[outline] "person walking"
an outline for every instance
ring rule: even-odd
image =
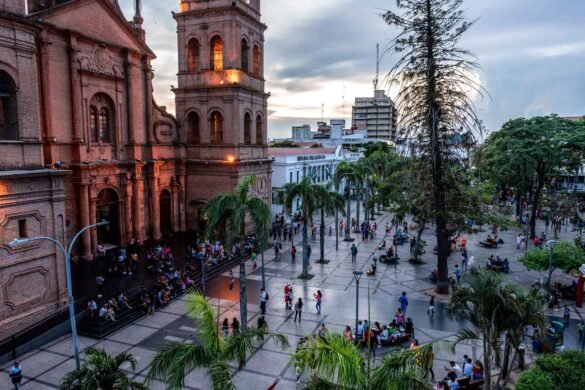
[[[235,279],[235,277],[232,269],[229,270],[229,275],[230,281],[229,290],[232,290],[234,285]]]
[[[98,274],[98,275],[95,280],[96,280],[97,292],[97,297],[102,299],[103,285],[105,281],[104,276],[103,278],[102,274]]]
[[[266,304],[269,299],[269,295],[268,294],[263,287],[262,289],[261,287],[261,291],[259,296],[260,300],[260,308],[263,315],[266,313]]]
[[[293,245],[291,249],[291,253],[292,263],[295,263],[297,251],[296,247]]]
[[[10,370],[9,375],[14,386],[14,390],[19,390],[22,379],[22,367],[19,361],[17,360],[16,359],[13,366]]]
[[[255,248],[253,251],[252,249],[251,260],[253,264],[253,269],[256,269],[257,267],[257,261],[256,263],[257,255]]]
[[[227,317],[225,318],[224,319],[222,325],[222,329],[224,337],[228,337],[229,333],[229,322]]]
[[[454,272],[456,277],[457,283],[459,286],[462,274],[462,273],[461,269],[458,264],[455,264],[455,268]]]
[[[432,295],[429,304],[429,309],[428,307],[427,313],[431,318],[434,316],[435,310],[434,305],[435,307],[435,297],[433,296]]]
[[[294,322],[296,322],[298,316],[299,323],[301,322],[302,310],[303,305],[302,298],[298,298],[298,301],[295,303],[294,308],[295,313]]]
[[[408,303],[408,298],[406,294],[407,293],[403,291],[401,296],[399,297],[398,302],[399,300],[401,310],[403,315],[405,316],[409,302]]]
[[[289,298],[290,298],[290,295],[289,295],[291,287],[290,283],[286,283],[284,289],[284,293],[285,309],[288,310],[291,308],[292,303]]]
[[[321,314],[321,310],[322,296],[323,296],[320,290],[319,289],[315,295],[314,293],[314,296],[317,302],[316,301],[316,306],[317,314]]]
[[[277,241],[274,245],[275,259],[277,261],[279,261],[280,257],[279,258],[280,252],[280,248]]]
[[[240,332],[240,324],[236,317],[233,317],[233,319],[231,325],[232,331],[232,335],[238,335]]]
[[[351,254],[352,262],[356,262],[356,257],[358,252],[357,248],[355,244],[352,244],[351,248],[350,249]]]

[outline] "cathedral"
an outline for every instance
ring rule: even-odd
[[[103,220],[109,221],[108,225],[86,231],[75,248],[79,258],[90,262],[99,244],[113,249],[137,241],[158,240],[166,234],[203,228],[202,211],[208,199],[219,192],[232,190],[245,175],[257,175],[255,194],[271,203],[271,160],[267,154],[267,98],[263,73],[265,26],[260,19],[260,0],[180,0],[179,11],[171,13],[177,24],[178,54],[177,86],[173,88],[176,101],[176,116],[172,115],[154,101],[152,83],[155,73],[151,65],[155,55],[147,45],[140,0],[135,0],[135,12],[131,20],[125,17],[116,0],[25,0],[0,0],[0,339],[59,310],[67,302],[63,256],[51,242],[37,241],[16,244],[11,240],[47,236],[66,244],[80,229]]]

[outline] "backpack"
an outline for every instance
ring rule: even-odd
[[[266,292],[265,291],[266,297],[265,295],[266,299],[267,300],[271,299],[270,298],[268,293]]]

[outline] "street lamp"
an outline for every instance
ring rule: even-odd
[[[72,333],[76,368],[79,370],[80,366],[79,349],[76,324],[71,276],[71,253],[75,243],[82,233],[83,233],[89,229],[102,226],[109,224],[108,220],[87,226],[80,230],[72,239],[67,249],[58,241],[50,237],[39,236],[41,237],[15,239],[9,243],[13,246],[27,244],[33,241],[45,240],[53,242],[63,253],[65,258],[66,272],[66,279],[68,295],[68,300],[70,323]]]
[[[547,244],[549,248],[549,266],[548,275],[547,288],[550,292],[550,285],[552,274],[553,251],[555,244],[556,246],[556,241],[554,240],[548,240]]]
[[[354,278],[356,282],[356,315],[355,326],[356,338],[357,336],[358,325],[359,315],[359,283],[360,279],[364,272],[360,271],[353,271]]]

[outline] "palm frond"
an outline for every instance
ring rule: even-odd
[[[210,377],[212,384],[212,390],[237,390],[231,379],[231,369],[227,362],[220,360],[214,360],[209,366],[208,373]]]
[[[197,321],[199,338],[203,341],[204,347],[210,351],[218,352],[222,350],[225,343],[217,328],[217,323],[214,317],[213,308],[202,294],[198,292],[190,292],[186,297],[186,303],[189,315]]]
[[[193,344],[171,343],[165,343],[161,347],[151,363],[149,370],[146,376],[145,384],[148,386],[152,380],[161,380],[167,384],[169,390],[179,390],[184,388],[184,380],[187,373],[195,368],[208,367],[213,361],[217,359],[217,353],[211,351],[200,345]]]
[[[271,333],[264,328],[249,327],[249,328],[241,330],[239,334],[233,336],[227,339],[225,347],[223,351],[223,357],[228,360],[234,359],[238,361],[239,369],[243,369],[248,358],[256,348],[257,342],[260,340],[273,340],[278,347],[282,349],[285,349],[289,347],[289,343],[287,337],[278,333]]]

